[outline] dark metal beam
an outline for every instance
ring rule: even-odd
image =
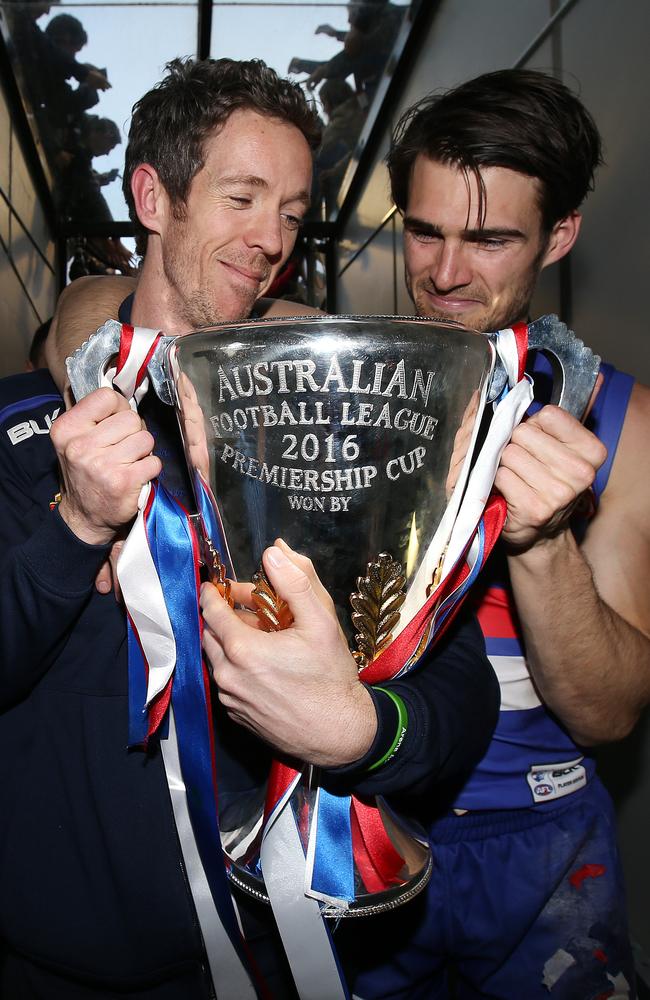
[[[212,0],[198,0],[198,23],[197,46],[197,55],[198,59],[206,59],[210,57],[212,26],[212,11],[213,5]]]

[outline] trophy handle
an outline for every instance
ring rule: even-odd
[[[101,379],[108,366],[111,359],[119,353],[122,324],[115,320],[109,319],[79,347],[66,361],[66,367],[72,391],[77,401],[101,386]],[[168,348],[176,338],[163,335],[158,341],[147,367],[151,382],[161,401],[172,406],[174,402],[173,388],[166,374],[164,362]]]
[[[553,385],[550,402],[563,408],[578,419],[582,417],[589,401],[600,368],[601,358],[595,354],[555,315],[546,315],[528,325],[528,350],[536,349],[544,351],[547,355],[553,371]]]

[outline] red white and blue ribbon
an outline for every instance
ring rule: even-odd
[[[260,995],[254,984],[254,972],[240,928],[222,858],[218,820],[210,684],[201,649],[202,621],[199,606],[198,545],[189,513],[156,480],[142,488],[138,514],[118,561],[118,576],[128,613],[130,746],[145,746],[154,734],[162,735],[161,746],[177,829],[211,971],[220,998],[253,1000]],[[106,374],[133,405],[141,398],[147,365],[159,334],[155,331],[124,327],[117,372]]]

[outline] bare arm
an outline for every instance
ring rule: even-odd
[[[71,354],[108,318],[117,318],[120,303],[136,288],[136,280],[128,277],[104,276],[79,278],[66,287],[59,298],[50,334],[46,343],[46,356],[48,367],[59,389],[63,391],[66,381],[65,359]]]
[[[635,385],[613,467],[597,513],[580,549],[566,525],[573,500],[593,477],[602,460],[596,439],[571,417],[548,406],[513,438],[513,444],[506,450],[497,483],[509,502],[509,527],[504,535],[512,547],[508,563],[531,671],[542,698],[567,727],[578,743],[588,745],[622,738],[632,729],[644,705],[650,700],[650,593],[647,583],[650,560],[650,513],[647,497],[650,468],[647,445],[650,422],[650,389]],[[530,527],[537,515],[538,525]]]
[[[134,278],[114,276],[80,278],[68,285],[59,298],[51,331],[47,341],[46,352],[48,367],[59,389],[63,391],[66,381],[65,359],[71,354],[108,318],[117,319],[120,304],[136,288],[137,282]],[[263,317],[320,314],[320,310],[294,302],[264,298],[257,303]]]

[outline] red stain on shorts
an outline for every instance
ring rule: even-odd
[[[597,960],[606,965],[608,961],[607,956],[602,949],[598,948],[594,950],[593,955]]]
[[[606,870],[605,866],[600,864],[585,864],[569,876],[569,881],[574,888],[579,889],[586,878],[596,878],[602,876]]]

